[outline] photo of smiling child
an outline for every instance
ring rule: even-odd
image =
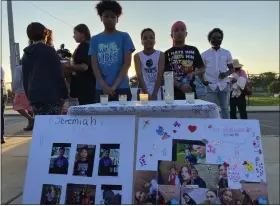
[[[92,177],[93,166],[94,162],[95,152],[95,145],[88,145],[78,144],[77,147],[76,159],[75,161],[73,175],[76,176],[83,176]]]
[[[202,141],[192,140],[185,140],[173,139],[172,156],[172,161],[183,162],[188,163],[192,165],[198,164],[202,164],[206,163],[206,145]]]

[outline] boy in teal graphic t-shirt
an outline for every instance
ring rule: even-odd
[[[131,99],[131,92],[129,86],[128,70],[131,65],[131,56],[135,49],[132,40],[128,33],[116,30],[116,24],[118,20],[122,13],[122,8],[118,2],[111,0],[103,0],[97,4],[96,8],[99,15],[103,23],[105,28],[103,32],[93,36],[90,42],[89,55],[91,55],[92,63],[93,70],[96,77],[96,101],[100,103],[100,95],[103,94],[109,95],[109,101],[117,101],[120,94],[126,94],[129,102]]]

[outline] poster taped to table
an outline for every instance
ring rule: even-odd
[[[133,194],[135,197],[134,204],[174,204],[178,202],[182,204],[230,204],[249,203],[251,204],[268,201],[267,192],[266,177],[259,121],[255,120],[240,120],[206,119],[166,118],[143,118],[139,118],[136,163],[136,169],[134,177],[134,190]],[[256,190],[253,197],[249,198],[253,187]],[[211,196],[215,199],[212,200],[206,198]],[[247,194],[245,188],[251,188],[247,190]],[[232,197],[227,199],[226,196]]]
[[[36,116],[35,127],[33,133],[27,169],[22,204],[112,204],[131,204],[132,200],[133,171],[134,155],[135,125],[135,116],[74,116],[61,115],[57,116]]]

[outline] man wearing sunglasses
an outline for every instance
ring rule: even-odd
[[[212,47],[201,54],[203,60],[205,65],[205,79],[210,83],[207,87],[207,101],[214,103],[217,103],[218,98],[221,109],[221,115],[223,119],[229,119],[229,99],[230,87],[229,83],[230,81],[228,76],[232,74],[234,70],[232,57],[230,52],[228,50],[221,48],[221,46],[224,35],[222,30],[218,28],[215,28],[209,32],[208,36],[208,40]]]

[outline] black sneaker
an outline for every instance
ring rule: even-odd
[[[24,131],[32,131],[34,126],[34,120],[33,120],[29,121],[29,122],[28,126],[24,128]]]

